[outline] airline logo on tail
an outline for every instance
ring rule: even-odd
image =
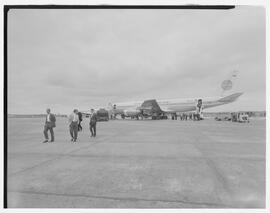
[[[228,90],[232,89],[232,81],[230,80],[225,80],[223,81],[221,86],[223,90]]]
[[[221,97],[222,96],[223,96],[225,92],[231,90],[236,79],[238,74],[238,71],[236,70],[234,70],[229,77],[229,79],[223,81],[221,85],[222,91]]]

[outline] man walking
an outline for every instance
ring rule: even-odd
[[[72,114],[69,117],[69,128],[71,137],[71,141],[76,142],[78,134],[78,127],[79,121],[78,110],[76,109],[74,109]]]
[[[46,110],[47,114],[45,122],[44,130],[43,132],[45,137],[45,141],[44,139],[43,143],[47,143],[49,138],[48,137],[48,130],[49,130],[51,135],[51,139],[50,142],[54,142],[54,133],[53,128],[56,127],[56,120],[55,116],[51,113],[50,114],[50,110],[49,108]]]
[[[83,119],[82,118],[82,113],[80,112],[78,112],[79,122],[78,127],[78,131],[82,131],[82,128],[81,123]]]
[[[94,111],[94,109],[91,109],[90,123],[90,127],[91,137],[96,137],[96,129],[97,115]]]

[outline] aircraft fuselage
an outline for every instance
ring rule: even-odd
[[[238,97],[242,95],[244,93],[234,93],[234,94],[224,97],[216,97],[200,98],[178,99],[160,100],[156,100],[157,103],[163,113],[171,113],[186,112],[195,111],[196,109],[196,105],[199,99],[201,99],[203,104],[204,109],[222,105],[230,103],[235,101]],[[116,114],[123,114],[126,116],[134,116],[139,115],[142,111],[140,110],[143,110],[142,105],[144,101],[137,101],[137,102],[115,103],[114,106],[113,113]]]

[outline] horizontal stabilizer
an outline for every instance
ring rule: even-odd
[[[218,100],[219,102],[228,103],[232,102],[236,100],[237,100],[237,98],[241,96],[243,93],[234,93],[234,94],[227,96]]]

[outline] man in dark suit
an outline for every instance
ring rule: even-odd
[[[91,109],[90,123],[90,127],[91,137],[96,137],[96,127],[97,119],[97,115],[94,111],[94,109]]]
[[[82,131],[82,128],[81,123],[83,119],[82,118],[82,113],[80,112],[78,112],[79,121],[78,126],[78,131]]]
[[[54,133],[53,128],[56,127],[56,121],[55,114],[54,116],[51,112],[50,114],[50,110],[49,108],[46,110],[47,114],[45,122],[44,131],[43,131],[45,138],[46,139],[42,142],[44,143],[48,142],[48,130],[50,131],[51,137],[51,141],[49,142],[54,142]]]
[[[69,131],[70,129],[71,140],[72,142],[76,142],[77,141],[78,131],[79,118],[78,114],[78,110],[76,109],[74,109],[72,114],[69,117]]]

